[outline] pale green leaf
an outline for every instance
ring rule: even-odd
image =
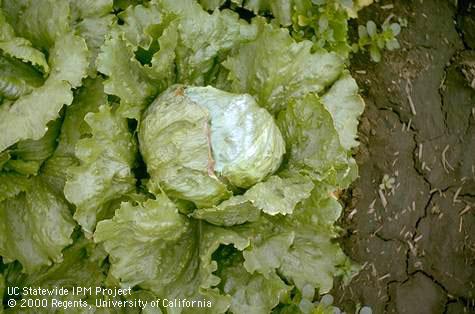
[[[105,92],[120,97],[121,101],[121,113],[126,117],[138,119],[147,102],[148,98],[152,96],[158,91],[157,86],[148,76],[143,66],[135,58],[133,46],[128,45],[121,35],[114,33],[107,39],[102,47],[97,59],[97,67],[98,71],[108,76],[104,84]]]
[[[258,183],[245,193],[245,197],[249,200],[258,208],[270,215],[282,214],[284,215],[292,213],[297,203],[309,197],[313,188],[313,184],[310,179],[303,177],[285,178],[283,179],[277,176],[271,176],[268,180]]]
[[[118,27],[123,32],[125,37],[129,43],[136,47],[141,47],[148,50],[154,39],[154,28],[157,28],[163,21],[163,16],[156,4],[152,4],[148,5],[129,6],[125,11],[121,12],[118,16],[124,23]]]
[[[253,205],[253,203],[244,196],[240,196],[238,195],[222,202],[218,205],[210,208],[203,208],[195,210],[192,215],[193,218],[205,220],[213,224],[223,226],[230,226],[244,223],[250,221],[257,221],[260,215],[260,210]]]
[[[5,104],[0,107],[0,129],[4,130],[0,136],[0,152],[20,140],[24,140],[29,139],[38,140],[46,133],[47,129],[46,125],[50,121],[58,117],[58,113],[63,106],[71,104],[73,97],[69,83],[61,81],[48,80],[43,86],[35,90],[31,93],[20,98],[14,103],[9,106]]]
[[[176,15],[178,19],[179,40],[176,52],[177,57],[176,61],[177,65],[177,80],[182,83],[196,85],[205,85],[208,79],[206,76],[212,70],[216,58],[242,43],[253,39],[256,35],[256,28],[239,19],[237,14],[228,10],[220,11],[218,10],[210,14],[203,10],[199,4],[194,1],[188,0],[179,1],[169,0],[164,0],[160,2],[164,9]]]
[[[287,30],[277,28],[259,21],[257,23],[259,28],[257,40],[241,45],[230,58],[225,61],[224,66],[230,70],[229,78],[232,82],[233,91],[239,93],[248,92],[257,98],[259,104],[274,113],[286,107],[290,99],[302,97],[310,93],[317,93],[322,91],[337,79],[343,69],[343,60],[335,53],[321,52],[311,53],[312,42],[306,41],[296,43],[289,34]]]
[[[48,81],[58,80],[56,81],[66,81],[70,83],[72,87],[77,87],[81,85],[82,79],[86,76],[89,54],[87,46],[83,38],[70,34],[63,36],[57,40],[50,54],[49,61],[52,69]]]
[[[7,199],[12,198],[25,191],[30,187],[31,181],[27,177],[16,174],[8,173],[0,173],[0,202],[1,202]]]
[[[57,40],[70,31],[70,12],[69,1],[43,0],[4,0],[2,3],[4,11],[8,21],[13,25],[17,36],[23,37],[31,41],[34,47],[42,49],[47,49],[53,46]]]
[[[6,262],[17,260],[21,263],[27,273],[35,272],[42,266],[62,261],[62,249],[72,243],[70,236],[75,226],[66,202],[60,197],[52,192],[48,186],[39,178],[33,178],[31,182],[30,188],[14,197],[7,199],[0,203],[0,254]]]
[[[319,180],[327,180],[334,184],[340,184],[343,178],[349,174],[350,161],[348,154],[340,144],[339,136],[334,126],[332,117],[322,104],[317,96],[310,94],[303,98],[296,100],[290,102],[286,110],[282,111],[279,115],[280,128],[286,140],[290,167],[301,170]],[[341,174],[342,177],[337,177]]]
[[[131,169],[134,163],[136,151],[135,141],[128,128],[126,119],[111,111],[110,106],[102,105],[97,113],[89,113],[84,117],[91,129],[91,137],[79,140],[76,146],[76,157],[81,161],[79,166],[71,168],[70,177],[65,184],[64,193],[67,199],[76,206],[74,217],[86,233],[91,234],[94,229],[97,219],[103,216],[109,203],[120,198],[124,195],[135,190],[135,179]]]
[[[267,278],[259,274],[250,275],[242,265],[241,259],[237,259],[232,265],[227,265],[218,271],[218,274],[222,279],[220,286],[224,293],[230,294],[232,298],[230,308],[230,312],[235,313],[264,314],[270,313],[272,309],[276,306],[287,296],[292,287],[286,285],[278,275],[274,272],[270,273]],[[224,264],[233,263],[232,258],[228,257]]]
[[[156,200],[151,200],[133,207],[130,203],[123,203],[113,219],[100,222],[94,235],[95,241],[104,243],[104,248],[110,253],[111,272],[114,277],[120,279],[122,285],[126,287],[137,285],[142,288],[150,290],[160,298],[186,298],[190,300],[208,300],[212,302],[212,308],[177,308],[171,309],[170,313],[224,313],[229,306],[230,296],[220,295],[219,290],[211,288],[219,283],[219,278],[212,274],[217,268],[217,263],[212,259],[212,255],[221,244],[227,245],[232,244],[241,251],[249,244],[246,239],[231,231],[214,227],[195,221],[189,221],[179,213],[175,205],[163,195],[159,195]]]
[[[32,47],[31,43],[27,39],[15,37],[7,41],[0,42],[0,49],[7,55],[21,60],[24,62],[28,62],[37,67],[45,74],[49,72],[49,66],[46,61],[44,54],[40,51]]]
[[[356,139],[357,135],[358,119],[364,110],[364,101],[358,93],[359,89],[355,81],[347,71],[339,79],[322,98],[322,102],[326,108],[331,114],[333,119],[334,125],[339,135],[341,145],[347,150],[355,147],[359,144]]]

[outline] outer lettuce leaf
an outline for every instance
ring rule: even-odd
[[[105,39],[111,28],[116,19],[115,15],[110,14],[102,16],[96,16],[86,17],[81,20],[75,27],[78,34],[84,38],[87,44],[88,48],[90,52],[90,63],[88,72],[90,77],[95,77],[97,74],[96,65],[96,61],[99,54],[101,46],[105,43]]]
[[[45,73],[49,73],[49,67],[46,61],[44,54],[40,51],[32,47],[31,42],[23,38],[16,37],[15,32],[12,26],[8,23],[6,18],[3,12],[0,7],[0,49],[4,53],[8,55],[19,59],[25,62],[29,62],[33,65],[38,67]]]
[[[288,26],[292,24],[292,20],[293,10],[300,8],[304,5],[310,1],[306,0],[274,0],[276,1],[268,0],[250,0],[245,3],[244,7],[256,13],[267,11],[270,11],[274,17],[280,25]],[[242,4],[245,1],[239,0],[234,0],[234,2]]]
[[[51,122],[47,125],[48,130],[42,138],[38,140],[27,140],[21,141],[14,145],[9,151],[11,159],[7,161],[3,168],[7,170],[14,171],[26,175],[36,175],[43,162],[53,154],[57,144],[57,138],[61,125],[61,121],[58,119]]]
[[[167,247],[167,242],[174,244],[187,230],[189,226],[185,217],[179,214],[174,204],[163,196],[159,196],[156,200],[150,200],[139,206],[134,206],[130,203],[122,203],[112,220],[105,220],[98,223],[94,237],[95,242],[104,242],[105,249],[111,254],[112,270],[112,276],[121,279],[124,285],[133,286],[147,281],[160,275],[164,276],[167,274],[159,274],[160,269],[168,266],[163,264],[162,250]],[[151,247],[156,247],[152,251]],[[124,237],[121,235],[129,235]]]
[[[283,179],[277,176],[271,176],[268,180],[259,183],[252,187],[243,195],[234,196],[227,200],[213,207],[198,209],[193,212],[192,217],[198,219],[203,219],[215,225],[228,226],[242,224],[246,222],[253,222],[259,219],[261,211],[269,215],[284,214],[282,215],[291,214],[298,203],[308,198],[314,186],[310,179],[302,176],[296,176]]]
[[[344,177],[352,174],[349,170],[350,159],[347,152],[341,145],[338,134],[333,124],[333,120],[330,114],[321,103],[317,96],[310,94],[301,99],[291,101],[285,110],[280,113],[278,119],[279,125],[288,145],[287,150],[289,153],[289,167],[299,170],[304,173],[306,173],[319,180],[326,180],[331,183],[337,185],[342,184]]]
[[[152,42],[157,36],[163,21],[163,17],[157,4],[151,4],[149,5],[143,5],[131,6],[117,16],[125,23],[119,26],[119,29],[124,32],[125,39],[135,47],[140,47],[146,50],[150,48]]]
[[[131,118],[139,119],[141,112],[151,97],[174,82],[175,74],[175,49],[178,41],[177,28],[177,23],[173,23],[173,27],[168,27],[166,31],[162,31],[174,17],[169,14],[163,13],[156,4],[130,6],[118,15],[123,25],[114,24],[111,34],[102,48],[97,63],[98,70],[110,77],[106,84],[106,92],[121,98],[121,106],[120,111],[122,115]],[[141,62],[148,63],[142,66]],[[124,77],[130,77],[126,81]]]
[[[12,198],[25,191],[29,189],[31,181],[27,177],[16,174],[10,173],[0,173],[0,203],[9,198]]]
[[[0,151],[6,150],[6,148],[20,140],[24,140],[29,139],[38,140],[45,134],[47,130],[46,126],[48,122],[56,118],[63,105],[68,105],[72,102],[73,96],[68,82],[49,80],[42,86],[31,93],[20,98],[14,103],[9,106],[4,103],[0,108],[0,129],[4,130],[0,138]]]
[[[135,58],[134,50],[132,46],[128,45],[119,33],[114,32],[105,42],[97,59],[97,67],[98,71],[110,77],[104,83],[106,93],[118,96],[121,100],[121,112],[125,117],[138,119],[148,100],[151,97],[158,91],[157,87],[147,74],[144,68]]]
[[[46,61],[44,54],[40,51],[32,47],[30,42],[28,40],[21,38],[14,38],[10,40],[5,42],[0,42],[0,48],[5,54],[19,59],[25,62],[29,62],[33,65],[41,69],[43,73],[49,73],[49,67]]]
[[[43,53],[37,49],[33,48],[31,42],[24,38],[16,37],[15,32],[12,26],[8,23],[6,18],[3,12],[0,7],[0,48],[5,54],[18,59],[22,60],[24,62],[30,62],[34,66],[38,67],[45,73],[49,73],[49,67],[47,63],[46,59]]]
[[[233,91],[239,93],[250,93],[256,97],[260,105],[268,109],[271,113],[275,113],[284,108],[290,99],[301,97],[310,93],[319,93],[336,80],[343,69],[343,59],[334,53],[320,52],[311,53],[312,42],[306,41],[296,43],[285,29],[277,28],[265,23],[261,20],[257,20],[258,36],[254,41],[242,45],[224,62],[224,66],[230,71],[229,77],[232,82]]]
[[[170,0],[162,0],[160,3],[164,10],[174,14],[178,17],[179,43],[176,51],[177,57],[177,81],[184,84],[197,85],[206,85],[212,78],[212,70],[217,58],[219,59],[223,54],[241,43],[254,39],[256,35],[256,28],[239,19],[237,14],[228,10],[222,11],[216,11],[211,15],[202,9],[199,4],[191,0],[178,1]]]
[[[56,80],[58,81],[63,80],[69,82],[73,88],[81,85],[81,81],[86,75],[86,70],[88,66],[88,49],[85,41],[81,37],[70,34],[64,35],[57,40],[53,48],[50,52],[49,62],[53,70],[47,80]]]
[[[129,131],[126,119],[119,116],[110,109],[109,105],[100,106],[99,113],[89,113],[84,117],[91,129],[91,137],[79,140],[76,146],[76,155],[80,162],[79,166],[71,168],[70,177],[65,184],[64,193],[67,199],[76,206],[75,219],[87,234],[92,234],[97,219],[104,215],[109,203],[114,200],[118,199],[124,195],[135,190],[135,179],[131,169],[134,163],[136,151],[136,143]]]
[[[160,90],[164,90],[176,81],[176,70],[175,61],[176,55],[175,51],[178,44],[178,21],[173,19],[157,40],[160,49],[152,57],[151,62],[151,66],[145,68],[149,76],[155,80],[160,87]]]
[[[265,213],[271,215],[282,214],[284,215],[292,213],[297,203],[309,197],[313,188],[313,184],[310,179],[301,176],[297,177],[285,178],[283,179],[277,176],[271,176],[267,181],[259,183],[254,186],[245,193],[245,197],[251,201],[254,205]]]
[[[57,299],[64,301],[87,300],[89,304],[93,306],[95,296],[90,296],[72,295],[72,287],[90,287],[94,288],[103,286],[106,278],[105,274],[104,263],[106,256],[105,252],[90,241],[86,241],[83,237],[75,240],[74,244],[63,251],[64,260],[60,263],[57,263],[48,268],[44,268],[41,272],[29,274],[22,273],[18,264],[10,264],[5,271],[5,275],[8,286],[21,287],[39,287],[51,289],[55,287],[68,289],[70,295],[66,296],[55,295],[49,296],[22,296],[26,299]],[[93,313],[98,312],[95,307],[89,308],[74,308],[64,309],[56,307],[51,307],[51,301],[48,307],[42,309],[41,313],[49,314],[74,313]],[[19,308],[18,306],[8,311],[15,313],[38,313],[38,308]],[[107,311],[99,313],[112,313],[115,311]]]
[[[9,106],[4,104],[0,108],[0,129],[5,130],[0,139],[0,152],[20,140],[32,139],[37,140],[41,138],[47,131],[47,123],[57,117],[60,110],[63,106],[71,104],[73,97],[71,90],[71,86],[78,87],[82,79],[86,75],[87,63],[87,48],[84,40],[79,37],[72,35],[64,35],[57,43],[50,54],[51,73],[44,85],[32,91],[31,93],[21,97],[14,103]]]
[[[117,10],[124,10],[128,8],[130,6],[141,4],[149,2],[149,0],[113,0],[114,4],[114,9]]]
[[[44,82],[41,74],[32,67],[17,60],[9,57],[0,56],[0,96],[11,100],[15,100],[22,96],[30,93],[34,89],[41,86]]]
[[[92,112],[97,112],[100,106],[107,104],[107,96],[104,91],[103,80],[99,78],[85,80],[84,85],[79,90],[74,99],[73,103],[66,110],[61,129],[61,133],[58,140],[58,146],[55,155],[74,156],[77,142],[79,141],[84,134],[90,133],[91,129],[90,127],[84,119],[87,113]]]
[[[261,275],[252,275],[247,272],[241,264],[234,267],[230,267],[226,269],[226,273],[223,280],[223,291],[232,296],[230,311],[234,313],[265,314],[270,313],[273,308],[278,305],[280,301],[285,298],[290,291],[290,287],[285,284],[279,276],[274,273],[267,278]]]
[[[234,196],[229,199],[222,202],[218,205],[208,208],[204,208],[198,209],[193,212],[192,217],[196,219],[202,219],[214,225],[227,226],[242,224],[249,221],[257,221],[260,216],[261,210],[255,207],[251,201],[244,196],[238,195],[239,196]]]
[[[18,286],[40,286],[46,288],[58,286],[68,289],[79,286],[83,287],[96,286],[101,286],[105,278],[105,274],[104,270],[101,266],[107,256],[105,252],[91,241],[83,238],[75,239],[74,244],[63,251],[63,259],[61,263],[57,263],[39,273],[30,274],[20,273],[15,273],[13,267],[6,271],[10,284],[15,284]]]
[[[150,200],[141,205],[133,206],[128,203],[123,203],[113,219],[100,222],[97,227],[95,235],[95,241],[104,242],[104,248],[110,253],[111,267],[111,274],[121,280],[122,286],[138,286],[152,291],[160,298],[185,298],[189,300],[205,298],[213,303],[212,308],[202,309],[194,308],[170,309],[168,313],[223,313],[229,306],[230,296],[219,295],[218,290],[210,288],[219,283],[219,278],[211,274],[218,269],[216,262],[212,260],[212,254],[222,244],[232,244],[241,250],[248,245],[247,240],[230,231],[213,227],[195,221],[189,221],[178,213],[176,206],[164,196],[159,195],[156,200]],[[130,235],[123,238],[124,233]]]
[[[70,237],[75,225],[65,201],[57,195],[39,178],[32,178],[26,193],[21,193],[0,203],[0,254],[7,262],[17,260],[21,262],[25,272],[30,273],[38,271],[40,267],[62,261],[62,249],[73,242]]]
[[[322,98],[322,102],[331,114],[334,122],[335,128],[338,132],[341,144],[347,151],[359,144],[356,139],[357,135],[358,119],[364,110],[364,101],[358,93],[359,90],[355,80],[351,76],[349,73],[344,73],[339,79]]]
[[[274,268],[301,291],[307,285],[318,288],[320,293],[327,293],[333,287],[333,277],[340,275],[351,276],[353,269],[348,259],[338,245],[332,241],[338,235],[333,225],[341,211],[341,205],[331,197],[322,197],[319,190],[315,190],[315,195],[299,207],[293,215],[288,217],[274,217],[262,216],[258,222],[236,227],[233,230],[241,234],[247,234],[251,241],[251,246],[245,250],[243,254],[245,259],[244,266],[250,273],[259,272],[268,278]]]
[[[76,32],[85,39],[90,53],[90,61],[88,73],[90,77],[95,77],[97,73],[96,66],[96,60],[98,55],[107,35],[110,31],[113,24],[116,20],[116,16],[112,14],[113,8],[113,0],[84,0],[69,0],[70,2],[73,26]]]
[[[66,110],[61,128],[61,132],[58,139],[58,145],[52,157],[46,161],[42,169],[42,172],[46,179],[59,191],[63,191],[68,171],[72,166],[76,166],[80,163],[75,154],[76,145],[82,136],[91,132],[90,127],[84,119],[88,112],[94,112],[98,111],[100,106],[107,103],[107,96],[104,92],[103,80],[99,78],[94,79],[87,79],[76,95],[72,104]]]
[[[73,19],[76,20],[92,17],[104,16],[110,13],[112,13],[113,9],[113,0],[67,0],[70,2],[71,12]]]
[[[52,47],[56,41],[70,31],[70,9],[68,1],[42,0],[4,0],[2,4],[5,13],[11,25],[15,25],[15,32],[20,36],[30,40],[34,47],[45,49]]]
[[[269,237],[263,242],[252,247],[252,249],[246,250],[243,254],[245,258],[244,266],[247,271],[252,274],[257,271],[266,277],[266,278],[275,273],[275,269],[279,268],[283,261],[285,255],[281,253],[288,251],[290,247],[293,243],[295,238],[295,233],[292,231],[274,235]]]
[[[232,252],[225,255],[221,261],[218,257],[218,269],[217,274],[222,280],[219,286],[223,292],[232,296],[230,311],[233,313],[260,313],[265,314],[270,313],[273,308],[279,304],[282,299],[286,298],[292,287],[286,285],[278,275],[274,272],[267,277],[257,274],[252,275],[246,271],[242,264],[242,254],[239,252]],[[225,250],[229,248],[225,247]]]

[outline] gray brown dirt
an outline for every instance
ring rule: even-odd
[[[411,313],[423,314],[452,313],[475,313],[475,90],[472,86],[471,67],[475,62],[475,27],[475,7],[471,9],[468,1],[420,0],[383,1],[362,11],[359,22],[371,19],[381,24],[388,15],[407,18],[408,24],[399,37],[403,48],[395,52],[385,52],[383,61],[377,64],[369,62],[367,55],[356,55],[352,61],[352,71],[362,89],[367,106],[360,125],[360,146],[355,155],[360,168],[360,177],[349,192],[347,208],[342,223],[347,232],[342,241],[345,252],[364,267],[347,287],[338,286],[334,289],[335,303],[341,306],[349,313],[353,313],[358,304],[371,306],[374,313]],[[384,175],[395,179],[394,188],[379,189]],[[393,9],[384,10],[380,7],[392,3]]]

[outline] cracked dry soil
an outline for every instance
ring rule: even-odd
[[[349,256],[364,267],[348,286],[337,285],[333,292],[335,303],[349,313],[354,313],[357,304],[372,306],[373,313],[475,313],[475,1],[422,0],[404,1],[383,1],[362,11],[359,22],[371,19],[381,24],[390,14],[407,19],[408,23],[399,37],[402,49],[394,52],[385,52],[383,61],[377,64],[369,62],[367,55],[356,55],[352,61],[352,71],[362,89],[367,106],[360,125],[360,146],[355,155],[360,168],[360,177],[348,192],[346,209],[341,224],[347,231],[342,240],[342,245]],[[383,189],[379,187],[385,174],[396,181],[392,186]]]

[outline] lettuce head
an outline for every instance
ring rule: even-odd
[[[171,196],[191,201],[200,207],[215,205],[230,196],[233,189],[240,188],[246,189],[263,180],[279,168],[285,151],[285,144],[282,135],[273,118],[266,110],[260,107],[250,94],[235,94],[223,91],[210,86],[204,87],[192,87],[180,85],[173,85],[161,94],[149,107],[144,114],[139,133],[141,151],[151,177]]]

